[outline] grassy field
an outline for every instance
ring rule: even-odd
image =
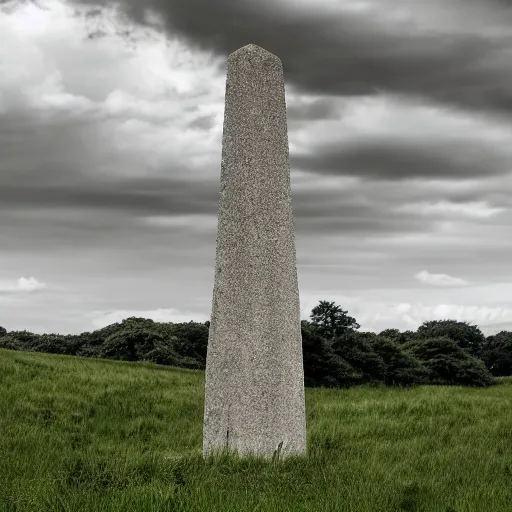
[[[227,512],[300,511],[365,512],[369,511],[496,512],[512,511],[512,378],[501,379],[501,384],[487,389],[423,386],[411,390],[361,387],[348,390],[306,389],[308,457],[272,461],[223,455],[206,463],[202,458],[204,372],[163,367],[147,363],[129,363],[44,354],[17,352],[0,349],[0,512],[27,511],[119,512],[140,511]]]

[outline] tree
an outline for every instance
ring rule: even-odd
[[[170,345],[169,343],[164,343],[160,340],[155,340],[154,344],[152,349],[145,353],[141,359],[152,362],[156,364],[178,367],[184,366],[197,368],[197,365],[184,364],[183,360]]]
[[[355,319],[347,315],[347,311],[343,311],[341,307],[334,304],[334,302],[320,301],[319,305],[312,309],[312,313],[310,316],[312,325],[313,325],[319,335],[329,339],[360,328],[360,326]]]
[[[319,334],[314,326],[306,320],[301,320],[301,327],[302,344],[304,373],[304,381],[306,387],[346,387],[363,382],[363,374],[354,369],[344,358],[334,353],[328,341]]]
[[[2,337],[6,335],[7,335],[7,331],[4,327],[0,326],[0,337]]]
[[[470,354],[476,356],[486,339],[481,330],[476,326],[469,325],[467,322],[461,322],[454,320],[447,319],[443,320],[425,321],[417,330],[417,335],[418,339],[436,338],[446,336],[455,342],[460,348],[468,350]]]
[[[483,344],[479,353],[479,357],[483,360],[490,372],[495,376],[512,376],[512,332],[502,331],[495,335],[487,337],[485,343]]]
[[[380,337],[384,337],[392,340],[400,344],[403,344],[413,339],[416,339],[416,334],[409,330],[402,333],[397,329],[384,329],[379,335]]]
[[[448,384],[478,386],[489,386],[497,383],[485,366],[482,360],[472,356],[467,350],[463,349],[454,341],[447,336],[433,338],[413,340],[404,346],[405,350],[409,352],[423,362],[430,372],[430,382],[434,384]]]
[[[395,340],[380,336],[378,336],[370,341],[372,347],[375,352],[383,361],[385,366],[385,370],[382,377],[386,385],[395,385],[406,386],[414,384],[427,384],[430,373],[421,360],[405,350],[402,344]]]
[[[402,343],[402,344],[412,340],[417,339],[417,333],[413,331],[409,330],[407,330],[400,334],[399,342]]]
[[[23,345],[31,347],[30,346],[30,344],[37,340],[39,336],[38,334],[24,330],[22,331],[12,331],[9,333],[12,337],[13,338],[19,341]],[[30,351],[30,348],[25,349]]]
[[[0,348],[2,348],[12,350],[23,350],[23,347],[21,347],[17,340],[9,334],[4,335],[6,336],[0,337]]]
[[[331,345],[334,352],[345,360],[355,369],[361,372],[364,382],[384,382],[386,366],[383,359],[373,349],[370,337],[357,332],[348,332],[340,336],[335,337],[332,341]]]
[[[187,358],[191,358],[197,361],[200,367],[205,368],[209,333],[209,328],[203,323],[198,323],[191,321],[189,322],[178,323],[170,325],[170,331],[177,339],[175,346],[177,353],[181,356]]]
[[[160,344],[165,344],[166,341],[160,333],[155,330],[150,330],[144,327],[138,327],[135,323],[128,322],[125,327],[107,337],[101,348],[100,357],[107,358],[130,361],[136,361],[146,359],[147,354],[153,350]]]
[[[379,333],[379,336],[387,338],[393,340],[398,340],[400,336],[401,332],[397,329],[389,328],[384,330]]]
[[[377,338],[379,336],[375,333],[370,331],[365,331],[361,332],[357,332],[357,334],[358,338],[366,340],[371,341]]]

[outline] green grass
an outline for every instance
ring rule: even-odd
[[[500,378],[501,384],[490,388],[428,386],[406,389],[362,386],[348,390],[306,389],[308,456],[274,461],[255,457],[243,458],[225,454],[205,462],[202,457],[202,432],[204,397],[204,372],[158,366],[148,363],[129,363],[36,353],[17,352],[0,349],[0,512],[43,511],[103,512],[156,511],[260,512],[339,511],[510,512],[512,508],[512,378]]]

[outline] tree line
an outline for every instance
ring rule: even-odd
[[[453,320],[426,321],[415,331],[401,332],[397,329],[387,329],[379,333],[359,332],[360,325],[339,306],[333,302],[321,301],[312,311],[309,320],[301,320],[301,326],[305,387],[343,388],[366,383],[405,386],[428,384],[437,385],[491,386],[498,383],[496,376],[512,376],[512,333],[507,330],[486,338],[477,326]],[[26,331],[8,331],[0,326],[0,348],[129,361],[147,361],[162,365],[205,370],[210,321],[199,323],[191,321],[187,323],[155,322],[149,319],[132,317],[91,332],[84,332],[77,335],[37,334]]]

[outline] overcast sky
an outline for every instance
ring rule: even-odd
[[[210,318],[214,277],[226,63],[229,53],[252,42],[277,55],[284,63],[301,316],[305,320],[320,300],[335,301],[361,324],[361,330],[415,329],[425,320],[451,318],[479,325],[486,335],[512,326],[512,4],[506,0],[314,0],[130,0],[110,1],[40,0],[36,2],[0,0],[0,324],[9,330],[67,333],[87,332],[134,315],[161,321],[206,321]]]

